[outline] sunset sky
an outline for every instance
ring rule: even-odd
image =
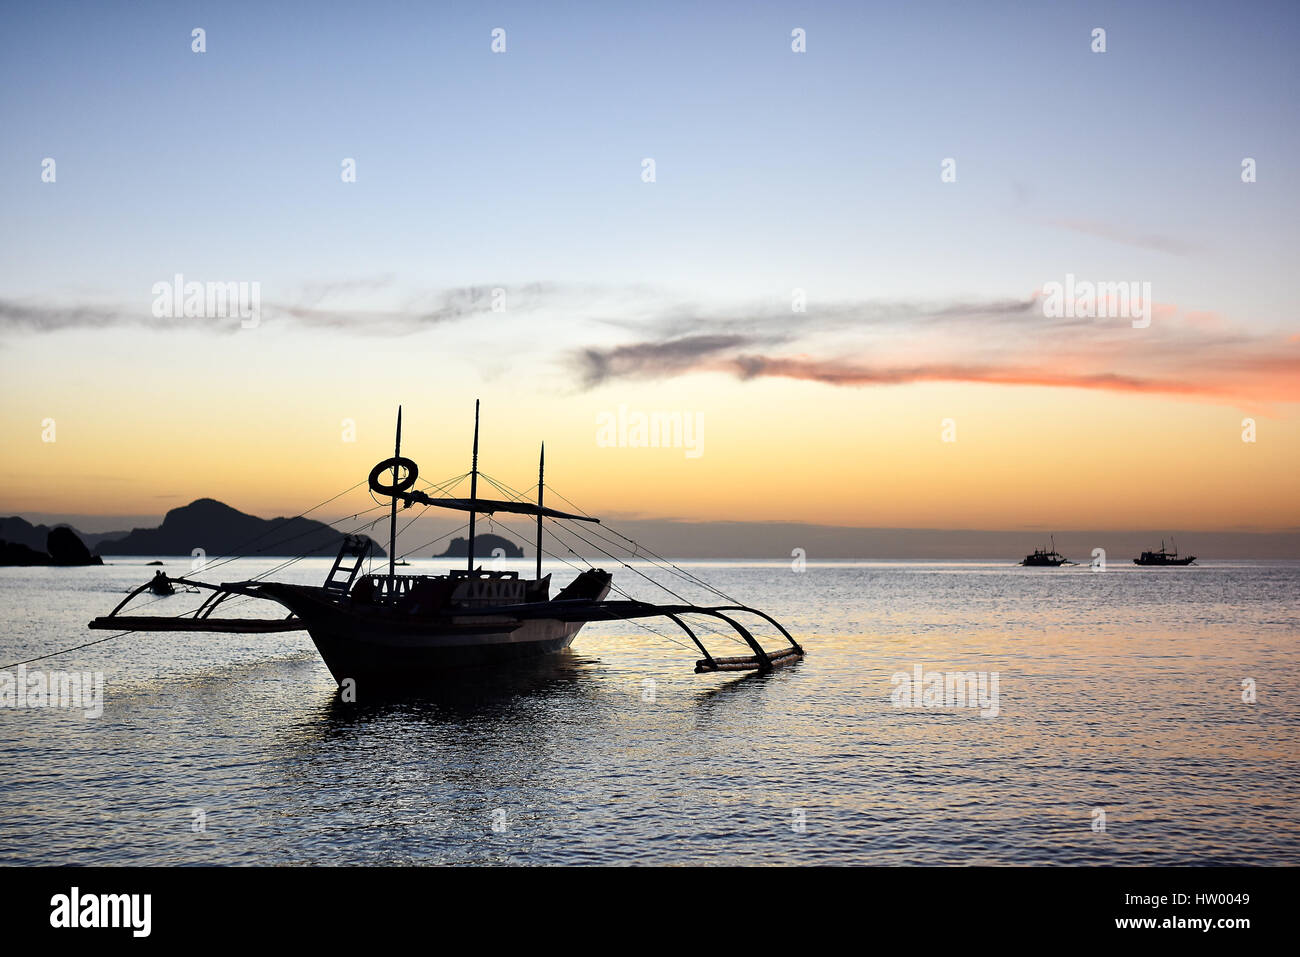
[[[151,517],[205,495],[259,515],[293,514],[357,482],[391,450],[394,410],[404,406],[404,449],[432,480],[467,471],[474,398],[483,400],[483,469],[523,490],[536,482],[537,443],[547,441],[548,482],[590,512],[612,516],[926,528],[1147,528],[1278,531],[1300,529],[1300,330],[1295,289],[1300,215],[1300,6],[1175,3],[931,4],[776,4],[367,5],[365,18],[308,4],[6,4],[0,19],[0,436],[0,515]],[[1048,318],[1043,289],[1066,279],[1149,283],[1155,308],[1145,329],[1124,318]],[[180,274],[188,281],[260,283],[261,319],[154,316],[154,285]],[[680,413],[703,424],[699,449],[602,447],[596,422],[619,411]],[[191,52],[193,27],[206,30],[206,53]],[[506,52],[491,52],[493,28],[505,29]],[[791,51],[793,29],[806,30],[806,53]],[[1106,53],[1090,50],[1096,27],[1106,29]]]

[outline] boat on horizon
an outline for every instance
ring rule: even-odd
[[[1017,564],[1027,567],[1058,567],[1065,564],[1078,564],[1067,559],[1055,550],[1054,537],[1052,535],[1050,548],[1039,548],[1027,555]]]
[[[89,628],[140,631],[266,632],[306,630],[338,685],[352,681],[369,686],[411,685],[462,668],[502,665],[555,653],[568,648],[586,622],[665,618],[680,627],[702,653],[695,672],[767,670],[802,658],[803,649],[780,623],[763,612],[740,603],[662,558],[660,567],[726,600],[726,605],[704,606],[682,601],[670,604],[608,599],[614,576],[590,564],[552,597],[550,574],[542,575],[543,521],[600,525],[599,518],[544,506],[544,443],[539,462],[536,503],[521,498],[487,499],[478,496],[479,411],[476,401],[469,498],[436,496],[414,488],[420,473],[416,462],[401,455],[401,408],[398,412],[394,455],[373,466],[368,478],[370,492],[390,498],[388,573],[360,574],[373,546],[368,536],[347,534],[323,584],[316,586],[257,580],[212,584],[181,577],[168,580],[213,592],[193,614],[177,617],[122,615],[121,611],[139,592],[157,587],[152,581],[135,590],[108,615],[91,620]],[[437,507],[468,512],[468,555],[464,567],[441,574],[398,574],[397,513],[399,504]],[[536,517],[536,570],[532,578],[475,564],[475,518],[500,512]],[[715,657],[685,618],[696,615],[727,625],[752,653],[745,656]],[[232,596],[268,599],[290,610],[288,618],[214,618],[212,613]],[[789,646],[767,652],[737,616],[752,615],[775,627]],[[597,542],[565,526],[564,530],[628,567]],[[656,554],[614,531],[643,556]],[[643,575],[675,597],[677,593]]]
[[[1167,551],[1163,539],[1159,551],[1145,551],[1141,553],[1140,557],[1133,559],[1134,565],[1145,566],[1187,566],[1193,564],[1198,556],[1180,557],[1175,547],[1173,551]]]

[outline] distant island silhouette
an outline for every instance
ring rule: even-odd
[[[47,532],[43,552],[27,544],[0,539],[0,566],[54,566],[71,567],[103,564],[101,557],[92,555],[84,543],[72,529],[66,526],[56,526]],[[6,528],[12,520],[5,520]],[[30,528],[34,527],[22,522]]]
[[[501,549],[505,557],[514,559],[525,557],[523,549],[505,537],[489,534],[475,534],[475,558],[492,558],[496,549]],[[442,554],[433,556],[435,558],[465,558],[469,555],[467,538],[457,537],[452,539],[446,551]]]
[[[54,525],[33,524],[18,516],[0,518],[0,540],[13,544],[19,544],[41,552],[46,548],[48,536],[54,528],[65,527],[70,529],[92,552],[99,542],[109,539],[119,538],[127,534],[126,530],[95,533],[87,533],[67,523],[58,523]]]
[[[232,554],[278,556],[310,554],[335,555],[344,535],[324,523],[299,517],[264,519],[242,512],[212,498],[203,498],[167,512],[160,526],[84,537],[94,541],[93,556],[72,527],[34,525],[16,516],[0,520],[0,541],[5,542],[0,564],[102,564],[100,556],[173,555],[191,556],[197,547],[213,558]],[[373,556],[386,556],[386,551],[372,539]],[[49,554],[35,551],[43,541]],[[80,562],[82,551],[89,560]]]

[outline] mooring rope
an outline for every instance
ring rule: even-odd
[[[0,671],[44,660],[105,642],[128,635],[136,633],[135,631],[127,631],[85,643],[26,660],[0,666]]]

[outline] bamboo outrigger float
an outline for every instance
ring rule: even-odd
[[[255,633],[307,630],[337,683],[349,680],[375,685],[412,684],[458,668],[502,664],[557,652],[569,646],[587,622],[664,618],[679,626],[704,656],[696,664],[695,673],[753,670],[764,671],[801,659],[804,650],[781,624],[764,612],[735,602],[708,607],[687,602],[659,604],[632,599],[610,600],[612,574],[590,566],[551,598],[550,575],[542,576],[543,519],[600,524],[597,518],[544,507],[544,446],[539,466],[536,504],[515,499],[486,499],[478,497],[478,405],[476,401],[473,455],[469,498],[435,497],[414,488],[419,466],[401,455],[401,412],[399,408],[394,456],[374,466],[367,482],[372,492],[390,497],[388,574],[358,574],[372,549],[369,538],[347,535],[322,586],[253,580],[213,584],[186,577],[169,578],[170,582],[212,592],[193,613],[176,617],[121,614],[136,596],[157,586],[149,581],[132,592],[108,615],[90,621],[90,629]],[[399,575],[396,571],[397,507],[417,505],[464,511],[470,516],[467,566],[444,575]],[[524,580],[516,571],[485,570],[474,565],[475,515],[501,512],[537,517],[536,577]],[[716,657],[708,649],[686,617],[698,616],[727,625],[752,653],[744,656]],[[282,619],[215,617],[214,612],[234,596],[274,601],[290,612]],[[776,628],[789,645],[769,653],[737,616],[754,616]],[[726,599],[725,595],[691,575],[695,582]]]

